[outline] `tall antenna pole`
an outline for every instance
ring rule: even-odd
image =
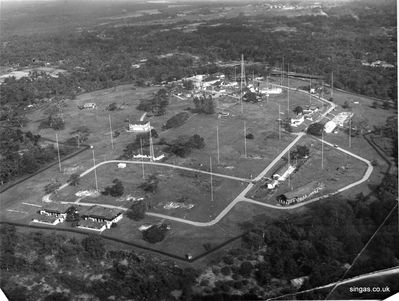
[[[94,148],[95,147],[91,146],[93,158],[93,162],[94,170],[95,179],[96,191],[98,191],[98,183],[96,169],[95,157],[94,152]]]
[[[332,70],[331,77],[331,97],[333,97],[333,72]]]
[[[323,138],[324,128],[322,131],[322,158],[321,162],[322,160],[321,164],[323,170],[324,168],[324,142]]]
[[[140,139],[141,155],[142,166],[142,170],[143,180],[145,177],[144,167],[143,158],[143,150],[142,143],[142,139]]]
[[[246,85],[245,80],[245,74],[244,57],[242,53],[241,58],[241,67],[240,84],[240,95],[241,109],[241,113],[243,113],[243,109],[242,94],[243,84]]]
[[[289,79],[289,74],[288,76],[289,70],[289,64],[287,64],[287,88],[288,86],[287,90],[288,89],[287,93],[288,97],[288,110],[287,114],[289,115],[290,109],[290,94]]]
[[[212,166],[212,159],[210,155],[210,172],[211,180],[210,178],[211,190],[211,200],[213,203],[214,198],[213,195],[213,181]]]
[[[247,157],[247,150],[246,135],[246,122],[244,119],[244,155],[246,159]]]
[[[281,122],[280,107],[280,103],[279,106],[279,113],[278,118],[279,132],[279,140],[281,140]]]
[[[58,157],[59,169],[60,173],[62,171],[60,157],[59,145],[58,138],[58,134],[56,134],[57,151]]]
[[[312,100],[311,91],[311,87],[312,79],[310,76],[309,85],[309,104],[311,107],[311,98]]]
[[[268,75],[266,79],[267,79],[267,92],[266,96],[267,100],[267,104],[268,104],[269,92],[269,86]]]
[[[113,133],[112,128],[111,117],[109,113],[109,119],[110,133],[110,137],[111,141],[112,149],[114,149],[113,138]]]
[[[349,148],[351,148],[351,117],[349,120]]]
[[[150,144],[150,160],[153,161],[154,161],[154,152],[152,139],[151,128],[151,124],[150,126],[149,138],[150,142],[149,140]]]
[[[282,66],[281,81],[281,85],[283,85],[284,73],[284,56],[282,62]]]
[[[218,164],[220,164],[220,160],[219,145],[219,128],[218,130],[219,126],[218,128],[219,122],[219,115],[217,118],[217,132],[216,130],[217,134],[217,160]]]

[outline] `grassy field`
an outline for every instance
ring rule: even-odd
[[[267,189],[258,189],[256,195],[255,199],[272,204],[277,204],[276,197],[289,191],[294,190],[307,184],[312,181],[316,180],[322,182],[326,187],[320,192],[312,196],[312,198],[321,195],[327,194],[350,184],[360,179],[367,168],[366,164],[355,158],[337,150],[333,147],[324,145],[324,152],[323,169],[321,162],[321,142],[309,136],[304,138],[299,144],[307,146],[310,150],[310,156],[306,162],[294,173],[273,192],[267,193]],[[254,193],[249,191],[248,196]],[[271,178],[272,174],[267,175]],[[256,186],[253,191],[258,187]]]
[[[217,119],[216,115],[202,115],[190,113],[190,119],[180,127],[164,131],[160,128],[169,118],[193,105],[190,101],[172,97],[165,116],[148,118],[161,137],[171,141],[181,135],[199,134],[205,139],[205,149],[195,150],[186,158],[170,156],[166,162],[209,171],[209,158],[212,157],[214,172],[248,178],[255,177],[295,137],[282,131],[281,141],[278,137],[278,103],[283,117],[287,116],[287,91],[281,95],[270,97],[268,103],[264,101],[256,104],[244,103],[244,115],[241,115],[241,107],[231,98],[219,99],[219,108],[231,115]],[[134,140],[136,135],[122,131],[127,125],[126,120],[137,121],[144,112],[135,110],[140,99],[150,98],[160,87],[140,88],[134,90],[132,84],[80,95],[76,100],[69,101],[63,111],[67,129],[58,132],[61,141],[70,138],[70,132],[82,125],[86,125],[91,131],[87,144],[94,145],[96,163],[119,157],[126,145]],[[150,194],[151,211],[198,221],[208,221],[217,215],[245,186],[238,181],[214,177],[214,202],[210,202],[209,177],[204,175],[194,178],[173,169],[145,166],[145,175],[157,173],[160,180],[158,193]],[[140,222],[131,221],[125,217],[117,227],[107,231],[103,234],[116,237],[180,255],[191,253],[195,256],[204,252],[204,243],[214,246],[242,232],[241,223],[257,217],[262,220],[279,218],[287,213],[246,203],[239,203],[216,226],[200,228],[174,222],[164,221],[171,225],[171,230],[163,242],[151,246],[142,240],[138,227],[145,223],[159,223],[160,219],[146,217]],[[43,203],[41,199],[44,194],[44,186],[50,182],[65,183],[70,176],[59,171],[57,165],[1,194],[2,201],[1,219],[25,223],[29,223],[33,215]],[[325,169],[321,170],[319,143],[311,148],[311,159],[291,179],[291,185],[295,188],[308,182],[312,179],[324,178],[330,189],[346,186],[346,182],[357,180],[364,171],[363,163],[325,146]],[[362,137],[353,137],[350,149],[348,143],[348,137],[342,130],[336,134],[325,135],[325,140],[352,151],[371,161],[376,159],[377,165],[368,182],[343,193],[344,196],[353,196],[360,192],[366,194],[371,191],[373,185],[380,183],[387,165]],[[102,166],[98,170],[100,189],[108,185],[116,178],[122,180],[127,195],[139,196],[143,193],[136,187],[143,181],[141,165],[130,165],[125,169],[117,169],[116,164]],[[372,124],[381,124],[391,112],[378,108],[370,108],[372,101],[362,97],[358,105],[350,104],[355,114],[362,113]],[[88,150],[62,163],[62,168],[75,167],[80,173],[93,166],[92,152]],[[59,199],[76,200],[75,191],[95,188],[93,172],[83,178],[79,187],[69,187],[59,193]],[[48,129],[38,129],[41,120],[47,116],[42,109],[27,117],[32,121],[25,129],[49,138],[54,138],[55,131]],[[195,205],[192,209],[163,209],[164,204],[184,196],[188,197],[187,204],[191,203]],[[298,105],[304,106],[309,104],[309,96],[298,92],[290,92],[290,111]],[[113,129],[121,130],[120,136],[114,139],[114,149],[111,149],[108,115],[111,115]],[[129,206],[129,202],[101,196],[100,202],[122,206]],[[247,158],[244,157],[244,119],[248,132],[254,135],[254,139],[247,139]],[[87,102],[97,102],[98,110],[80,110],[76,107]],[[217,165],[216,126],[219,121],[220,161]],[[105,109],[111,102],[116,102],[123,109],[111,112]],[[349,165],[347,172],[338,175],[336,168],[344,163]],[[277,193],[282,193],[289,189],[286,182]],[[300,208],[289,214],[299,214],[307,208]],[[345,179],[345,183],[333,180],[338,176]],[[312,104],[321,103],[312,97]],[[275,198],[271,197],[270,202],[275,204]],[[301,140],[298,144],[304,144],[305,140]],[[203,259],[199,265],[209,259]],[[302,86],[306,83],[298,81]],[[157,151],[163,150],[155,146]]]

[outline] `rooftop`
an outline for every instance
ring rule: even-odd
[[[38,214],[36,215],[35,215],[33,219],[37,220],[41,222],[48,223],[52,224],[53,223],[59,218],[55,216],[42,215]]]
[[[78,226],[87,228],[96,229],[98,230],[104,227],[105,223],[103,222],[97,222],[90,220],[80,220],[78,224]]]
[[[113,219],[122,213],[123,213],[123,210],[103,207],[94,205],[94,206],[87,208],[84,209],[80,211],[81,216],[87,216],[96,218],[100,218],[108,220],[112,220]]]
[[[42,210],[46,211],[47,212],[62,213],[66,213],[66,211],[73,205],[69,204],[64,204],[55,202],[51,202],[43,207]]]

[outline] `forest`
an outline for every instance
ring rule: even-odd
[[[282,17],[240,16],[235,18],[214,20],[198,26],[197,30],[189,32],[169,28],[168,25],[139,25],[104,29],[101,33],[110,38],[104,39],[98,38],[99,32],[95,30],[44,35],[15,36],[1,46],[0,64],[6,66],[35,67],[48,63],[68,71],[68,75],[61,75],[57,78],[51,78],[42,74],[32,74],[32,80],[23,79],[8,79],[0,86],[2,103],[23,103],[28,104],[39,98],[59,96],[71,98],[80,93],[109,87],[128,82],[135,82],[139,84],[164,82],[203,72],[234,71],[215,65],[220,61],[237,61],[243,53],[247,61],[262,63],[264,72],[273,67],[280,67],[284,58],[284,70],[323,75],[326,82],[331,83],[331,72],[334,73],[334,86],[354,92],[379,98],[396,100],[397,81],[396,68],[386,68],[363,66],[362,61],[370,61],[381,60],[396,65],[396,9],[388,5],[380,5],[374,2],[369,9],[359,6],[351,8],[352,14],[339,14],[332,8],[326,11],[329,17],[321,16]],[[132,68],[132,64],[137,64],[142,57],[147,60],[137,68]],[[293,31],[275,31],[280,27],[294,28]],[[170,56],[160,56],[166,53],[175,54]]]
[[[221,281],[204,297],[199,296],[193,288],[202,269],[181,268],[166,259],[161,259],[150,254],[144,255],[131,251],[116,251],[106,248],[106,243],[100,236],[92,235],[79,239],[54,233],[45,234],[38,232],[27,233],[17,231],[13,225],[3,225],[0,229],[0,241],[3,249],[0,255],[1,287],[12,300],[35,300],[35,293],[26,289],[25,284],[42,277],[46,270],[45,282],[53,287],[61,286],[71,292],[56,293],[48,290],[46,300],[67,300],[80,294],[87,293],[104,300],[113,295],[119,300],[131,298],[154,300],[171,300],[171,293],[177,293],[185,300],[222,300],[223,296],[229,300],[257,300],[257,290],[253,288],[249,294],[240,297],[228,295],[232,288],[241,288],[254,283],[263,288],[269,288],[275,279],[286,280],[304,276],[308,277],[301,290],[329,283],[337,280],[346,272],[345,264],[351,263],[375,231],[392,212],[368,246],[348,272],[346,278],[396,265],[399,254],[399,236],[397,232],[397,213],[394,194],[397,189],[396,177],[387,176],[381,185],[374,187],[374,196],[379,200],[370,203],[367,196],[359,194],[352,200],[334,197],[312,206],[305,214],[286,215],[283,219],[271,221],[256,215],[252,221],[242,223],[241,227],[244,234],[241,241],[241,247],[228,250],[223,257],[218,259],[224,262],[224,267],[221,272],[227,275],[231,274],[233,280]],[[297,299],[324,299],[326,291],[297,295]],[[262,255],[263,260],[256,262],[243,261],[239,267],[233,265],[235,260],[247,257],[257,258]],[[35,291],[46,296],[42,286],[38,285]],[[295,289],[286,287],[282,293],[294,293]],[[90,281],[82,281],[84,274],[90,275]],[[7,277],[17,274],[24,274],[23,278]],[[76,264],[87,261],[88,265]],[[391,290],[399,289],[392,284]],[[60,268],[67,273],[58,273]],[[142,277],[143,273],[149,277]]]
[[[371,203],[366,195],[360,194],[350,200],[339,197],[333,197],[313,206],[303,215],[288,215],[280,220],[276,221],[265,220],[261,215],[257,216],[250,222],[245,222],[240,225],[245,232],[239,249],[232,249],[221,260],[224,266],[221,272],[227,267],[235,280],[219,281],[210,292],[208,300],[218,300],[231,294],[232,289],[248,285],[248,279],[255,279],[256,285],[249,290],[250,294],[245,296],[234,296],[234,300],[258,299],[253,296],[259,295],[259,287],[266,289],[267,297],[276,297],[271,293],[276,278],[288,280],[305,276],[309,277],[299,290],[304,290],[337,281],[343,276],[347,268],[347,264],[351,264],[353,260],[391,211],[390,216],[358,259],[345,276],[347,278],[397,265],[399,238],[397,227],[398,212],[395,208],[397,185],[396,176],[387,176],[381,185],[374,187],[374,195],[377,200]],[[296,299],[315,300],[323,300],[326,296],[326,291],[317,291],[309,293],[297,295]],[[243,261],[239,267],[233,264],[235,258],[255,258],[262,256],[262,260],[247,265],[245,274],[242,270],[243,264],[249,261]],[[279,295],[296,292],[295,288],[280,284],[283,289]],[[391,290],[397,291],[399,287],[392,284]],[[377,297],[368,295],[372,299]]]

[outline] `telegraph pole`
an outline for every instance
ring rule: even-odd
[[[289,79],[289,64],[287,64],[287,85],[288,89],[287,93],[288,97],[288,109],[287,113],[289,116],[290,108],[290,94]]]
[[[324,168],[324,142],[323,138],[324,128],[322,131],[322,153],[321,151],[322,155],[322,160],[321,164],[323,170]]]
[[[281,115],[280,110],[280,103],[279,106],[279,113],[278,117],[279,131],[279,140],[281,140],[281,118],[280,113]]]
[[[266,95],[267,99],[267,103],[268,105],[269,91],[269,86],[268,75],[266,79],[267,79],[267,94]]]
[[[218,128],[219,122],[219,115],[217,118],[217,132],[216,130],[217,136],[217,160],[218,164],[220,164],[220,160],[219,145],[219,128],[218,130],[219,126]]]
[[[109,119],[110,133],[110,137],[111,141],[112,149],[114,149],[113,138],[113,133],[112,128],[111,117],[109,113]]]
[[[212,159],[210,155],[210,173],[211,177],[210,181],[211,189],[211,201],[213,202],[214,199],[213,194],[213,181],[212,166]]]
[[[351,117],[349,120],[349,148],[351,148]]]
[[[56,134],[57,151],[58,156],[59,170],[61,172],[62,172],[61,163],[60,156],[59,145],[58,138],[58,134]]]
[[[140,139],[141,154],[142,168],[142,174],[144,180],[145,177],[144,167],[143,158],[143,150],[142,143],[142,139]]]
[[[311,85],[312,79],[310,76],[309,85],[309,104],[311,107],[311,97],[312,99],[311,92]]]
[[[246,135],[246,122],[244,119],[244,155],[246,159],[247,157],[247,150]]]
[[[94,152],[94,148],[95,147],[91,146],[93,158],[93,162],[94,170],[95,179],[96,191],[98,191],[98,183],[96,169],[95,157]]]
[[[333,97],[333,72],[332,70],[331,77],[331,97]]]
[[[153,161],[154,161],[154,151],[152,139],[151,128],[151,124],[150,126],[149,136],[150,148],[150,160]]]

